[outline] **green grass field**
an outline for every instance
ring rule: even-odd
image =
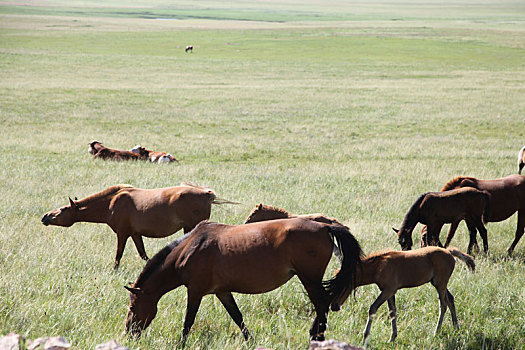
[[[66,204],[68,196],[81,198],[120,182],[144,188],[175,186],[186,180],[214,188],[219,197],[243,203],[213,207],[211,221],[240,225],[256,203],[276,205],[296,213],[322,212],[347,224],[367,253],[387,248],[400,249],[391,227],[398,227],[411,204],[422,192],[439,190],[446,182],[459,174],[492,179],[515,173],[517,153],[525,141],[525,4],[521,1],[391,1],[357,2],[339,1],[208,1],[139,1],[0,1],[0,336],[14,331],[31,339],[60,334],[73,344],[73,349],[89,349],[112,338],[132,349],[169,349],[178,345],[187,298],[184,286],[162,298],[157,317],[139,340],[128,339],[123,330],[129,295],[122,286],[136,279],[144,264],[129,242],[118,273],[111,270],[117,238],[106,225],[79,223],[69,228],[45,227],[39,221],[44,212]],[[448,286],[455,297],[460,330],[453,329],[448,312],[439,336],[431,336],[439,315],[437,294],[431,285],[397,292],[399,337],[393,345],[388,343],[390,328],[386,306],[381,307],[373,324],[370,347],[380,349],[511,349],[525,348],[525,238],[510,259],[505,255],[516,230],[516,214],[504,222],[487,224],[490,255],[476,255],[477,272],[472,274],[459,262]],[[283,287],[264,295],[235,295],[254,340],[246,343],[218,300],[211,295],[204,299],[189,338],[189,349],[252,349],[259,346],[275,349],[305,349],[314,312],[300,282],[295,277]],[[368,308],[380,292],[376,286],[361,287],[339,312],[329,314],[327,337],[360,345]],[[151,149],[166,150],[180,159],[180,164],[121,163],[96,161],[87,152],[87,144],[94,138],[113,148],[129,149],[138,143]],[[144,240],[150,256],[182,233],[163,239]],[[466,251],[468,241],[466,226],[462,223],[452,244]],[[185,45],[194,45],[193,53],[184,53]],[[338,267],[334,259],[326,276]]]

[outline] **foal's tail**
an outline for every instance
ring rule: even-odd
[[[475,263],[473,257],[467,254],[462,252],[458,249],[454,247],[450,247],[446,249],[455,257],[459,259],[465,263],[470,270],[474,272],[475,270]]]
[[[332,278],[322,283],[328,293],[331,306],[333,311],[338,311],[340,306],[346,299],[350,293],[356,287],[356,271],[358,266],[361,267],[361,260],[363,253],[358,241],[351,233],[347,227],[336,224],[329,225],[329,233],[333,238],[334,242],[339,248],[342,258],[341,263],[341,267],[337,274]]]

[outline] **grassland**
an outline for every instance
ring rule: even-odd
[[[521,1],[422,1],[330,2],[329,6],[320,1],[196,2],[140,1],[130,6],[118,1],[84,1],[0,2],[0,335],[14,331],[31,338],[62,334],[80,350],[113,339],[133,349],[166,349],[176,347],[183,321],[186,300],[184,287],[165,296],[160,302],[159,313],[142,338],[134,342],[122,333],[129,296],[122,286],[136,278],[144,264],[129,243],[118,273],[111,270],[116,238],[107,226],[82,223],[69,228],[45,227],[40,223],[41,214],[66,203],[68,196],[83,197],[119,182],[146,188],[170,186],[189,181],[213,187],[220,197],[244,203],[214,207],[211,220],[232,224],[240,224],[257,202],[276,205],[298,213],[320,212],[336,217],[349,226],[367,253],[399,246],[390,227],[399,225],[406,211],[421,192],[440,189],[446,181],[460,174],[492,179],[516,172],[516,156],[525,139],[525,7]],[[515,235],[516,215],[504,222],[488,224],[490,255],[477,255],[478,272],[471,274],[459,263],[449,285],[455,296],[461,330],[455,331],[447,314],[441,335],[431,337],[438,314],[437,295],[430,285],[397,293],[399,336],[395,344],[388,344],[389,328],[386,305],[381,308],[372,330],[371,348],[511,349],[525,347],[525,241],[520,243],[511,259],[504,253]],[[191,348],[227,349],[265,347],[277,349],[306,348],[313,310],[298,280],[293,279],[281,289],[262,295],[235,295],[254,340],[247,344],[216,298],[206,297],[188,341]],[[327,337],[359,344],[368,308],[379,292],[375,285],[361,288],[340,313],[330,313]],[[87,143],[96,138],[110,147],[129,148],[139,143],[153,149],[167,150],[181,160],[180,164],[159,166],[145,163],[115,163],[96,161],[87,153]],[[150,257],[174,237],[145,241]],[[468,233],[462,224],[452,244],[466,250]],[[192,43],[194,53],[186,54],[183,48]]]

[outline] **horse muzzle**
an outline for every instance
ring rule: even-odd
[[[51,219],[50,215],[45,214],[47,215],[44,215],[41,220],[42,224],[44,224],[46,226],[50,225],[52,217]]]

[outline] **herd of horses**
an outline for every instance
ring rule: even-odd
[[[402,251],[385,250],[365,257],[358,242],[347,227],[334,218],[319,214],[292,214],[280,208],[258,203],[242,225],[225,225],[208,221],[213,204],[236,203],[218,198],[213,190],[192,184],[156,189],[141,189],[126,185],[116,185],[79,200],[70,198],[66,206],[44,213],[42,224],[68,227],[77,222],[106,223],[118,235],[114,266],[118,268],[127,240],[131,237],[141,258],[148,261],[136,281],[126,286],[130,300],[125,326],[127,333],[138,336],[155,318],[160,297],[183,284],[187,289],[187,305],[181,340],[183,345],[193,324],[202,299],[206,295],[215,294],[240,329],[245,339],[250,339],[250,334],[232,293],[256,294],[268,292],[281,286],[294,276],[299,278],[315,310],[315,318],[310,330],[310,340],[324,340],[329,310],[338,311],[350,294],[359,286],[376,283],[381,292],[369,309],[363,341],[368,342],[372,321],[377,310],[386,300],[392,328],[390,341],[394,341],[397,335],[395,295],[398,289],[419,286],[430,282],[439,293],[440,311],[435,333],[439,332],[447,307],[451,313],[453,325],[458,328],[454,299],[447,286],[455,265],[455,258],[461,259],[473,272],[476,264],[470,254],[472,249],[477,247],[476,235],[478,230],[484,243],[484,253],[489,252],[485,223],[505,220],[517,212],[518,220],[515,238],[508,250],[510,255],[525,232],[525,176],[511,175],[500,179],[480,180],[470,177],[457,177],[447,183],[440,192],[429,192],[420,196],[407,212],[397,233]],[[142,237],[160,238],[168,236],[181,229],[185,233],[149,259],[145,251]],[[470,236],[467,254],[448,246],[459,224],[465,220]],[[334,251],[342,265],[331,279],[322,280]],[[424,224],[421,234],[421,249],[412,250],[412,233],[417,223]],[[444,247],[438,238],[443,224],[451,224]],[[96,155],[107,149],[97,142],[90,144],[90,153]]]
[[[92,154],[95,159],[110,160],[118,161],[137,160],[149,161],[153,163],[163,163],[178,162],[178,160],[170,154],[166,152],[148,150],[142,146],[138,145],[129,150],[122,150],[110,148],[103,146],[101,142],[94,140],[89,143],[88,153]]]

